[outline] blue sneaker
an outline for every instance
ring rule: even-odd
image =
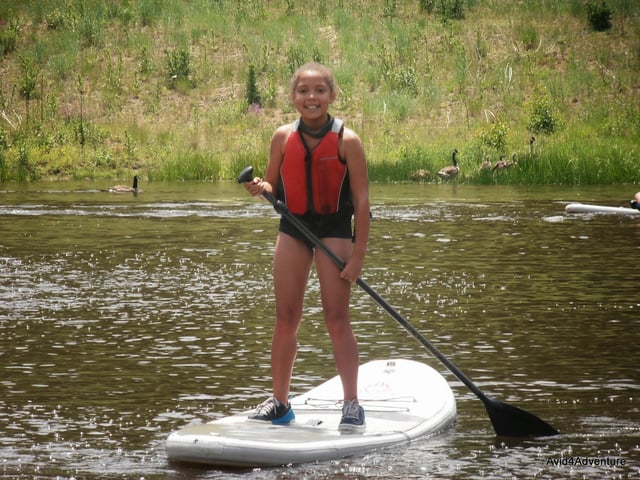
[[[274,397],[270,397],[269,399],[257,406],[253,413],[250,414],[248,418],[251,420],[268,421],[275,425],[279,425],[290,424],[295,420],[295,416],[290,404],[285,405],[280,402]]]
[[[343,403],[345,404],[342,409],[342,418],[339,427],[339,432],[362,432],[365,428],[365,413],[363,408],[354,400]]]

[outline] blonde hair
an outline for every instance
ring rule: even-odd
[[[336,86],[334,76],[332,70],[324,65],[316,62],[308,62],[298,68],[294,73],[290,81],[290,94],[293,95],[299,81],[301,74],[308,71],[316,71],[322,75],[332,93],[336,92]]]

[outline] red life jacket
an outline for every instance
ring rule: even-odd
[[[279,197],[284,200],[290,212],[297,215],[313,212],[322,215],[334,214],[350,203],[351,199],[347,166],[339,157],[339,139],[341,138],[344,124],[342,120],[334,118],[332,127],[322,138],[317,146],[309,152],[300,132],[300,120],[296,121],[286,143],[283,159],[280,170],[280,186]]]

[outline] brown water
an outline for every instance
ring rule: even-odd
[[[269,273],[277,216],[271,207],[248,197],[238,184],[148,184],[138,196],[108,194],[87,183],[0,185],[0,478],[247,479],[311,479],[640,478],[640,378],[638,366],[640,337],[640,219],[566,214],[563,205],[570,200],[621,206],[635,192],[619,188],[537,189],[443,185],[371,186],[374,220],[364,279],[488,394],[538,415],[562,431],[558,437],[515,441],[496,438],[481,402],[363,292],[353,290],[353,320],[360,342],[362,360],[401,357],[427,362],[443,372],[456,393],[459,417],[456,427],[445,434],[386,451],[331,462],[249,471],[225,471],[168,465],[163,441],[176,428],[237,412],[261,401],[269,391],[269,352],[273,307]],[[299,393],[333,375],[331,348],[321,320],[316,279],[311,281],[292,388]]]

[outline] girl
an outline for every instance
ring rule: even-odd
[[[295,215],[334,252],[347,263],[341,272],[329,257],[314,248],[291,223],[281,218],[275,249],[273,271],[276,312],[275,330],[272,339],[271,359],[273,396],[258,406],[249,418],[280,424],[290,423],[295,417],[288,401],[293,366],[297,351],[297,332],[301,321],[304,295],[312,264],[314,262],[320,285],[324,319],[332,342],[336,366],[342,382],[344,398],[340,431],[361,431],[365,425],[364,411],[357,401],[357,381],[359,361],[358,345],[350,324],[349,305],[351,286],[359,277],[366,253],[370,222],[367,167],[363,145],[357,134],[344,126],[342,121],[329,115],[328,110],[337,97],[333,74],[326,66],[310,62],[298,68],[291,81],[291,100],[300,116],[296,122],[279,127],[272,136],[268,163],[264,178],[257,177],[244,185],[254,197],[266,191],[285,203],[291,213]]]

